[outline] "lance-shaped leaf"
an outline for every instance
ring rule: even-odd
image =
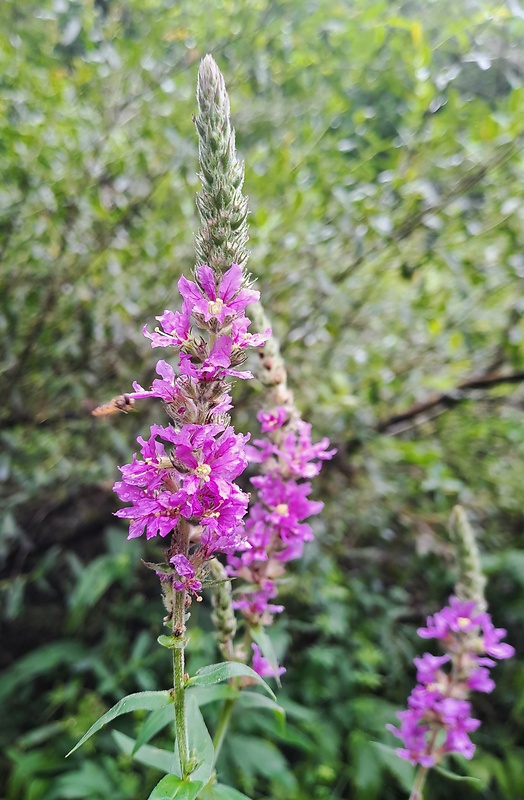
[[[276,700],[274,693],[265,681],[250,667],[239,662],[225,662],[207,666],[199,670],[186,684],[187,688],[198,686],[207,686],[237,677],[247,677],[253,679],[257,684],[261,685],[270,697],[274,700]]]
[[[224,784],[217,783],[205,788],[199,796],[199,800],[251,800],[248,796],[231,787]]]
[[[174,710],[171,703],[154,711],[149,715],[140,728],[133,751],[133,754],[140,749],[143,745],[147,743],[161,730],[172,723],[174,726]]]
[[[241,707],[246,708],[262,708],[274,712],[282,729],[285,723],[285,712],[283,708],[271,699],[260,693],[248,691],[242,691],[238,697],[238,702]]]
[[[120,731],[116,730],[111,734],[122,753],[131,757],[136,761],[164,772],[181,778],[178,759],[175,752],[166,750],[148,745],[144,745],[134,753],[135,745],[135,740]]]
[[[193,692],[187,695],[186,711],[188,730],[188,737],[191,754],[196,758],[196,768],[191,774],[191,778],[197,781],[202,781],[205,785],[209,780],[213,771],[214,757],[214,748],[212,740],[198,705],[197,699]]]
[[[147,800],[195,800],[203,786],[202,781],[184,781],[177,777],[172,775],[166,775],[156,786]]]
[[[122,699],[107,712],[98,719],[88,730],[66,757],[70,755],[74,752],[95,733],[107,724],[116,718],[124,714],[139,710],[147,710],[151,711],[162,707],[172,702],[172,699],[168,691],[146,691],[129,695]]]

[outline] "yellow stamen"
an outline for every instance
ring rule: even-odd
[[[287,504],[281,503],[275,508],[276,513],[277,513],[281,516],[288,516],[289,514],[289,509]]]
[[[214,301],[209,301],[208,306],[208,310],[210,315],[214,316],[218,316],[222,310],[223,304],[222,299],[218,298]]]
[[[156,465],[158,469],[171,469],[173,468],[173,464],[169,458],[165,457],[159,459],[158,463]],[[153,463],[151,459],[146,459],[146,463],[147,462]]]
[[[209,482],[209,475],[211,472],[211,467],[206,464],[200,464],[195,470],[196,475],[200,478],[205,482]]]

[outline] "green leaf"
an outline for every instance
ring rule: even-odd
[[[200,708],[208,704],[219,700],[223,700],[231,698],[236,698],[240,696],[240,690],[229,684],[217,684],[209,686],[194,686],[187,690],[187,694],[189,695],[194,693]]]
[[[415,773],[415,768],[408,761],[399,758],[396,753],[396,749],[390,746],[380,742],[373,742],[372,744],[377,751],[377,755],[379,760],[391,773],[395,775],[400,784],[407,793],[409,793],[414,781]]]
[[[69,625],[75,629],[88,612],[98,601],[108,589],[113,582],[129,571],[130,557],[124,556],[116,557],[112,555],[106,555],[96,558],[83,568],[78,582],[70,598],[70,615]]]
[[[138,710],[154,710],[162,707],[173,701],[168,691],[146,691],[129,695],[122,699],[114,706],[97,720],[75,746],[69,752],[66,757],[70,755],[74,752],[95,733],[118,716]]]
[[[191,773],[191,778],[206,784],[209,780],[213,771],[214,763],[214,746],[210,735],[202,715],[199,709],[197,699],[193,692],[186,695],[186,715],[188,734],[189,747],[191,755],[196,757],[197,768]]]
[[[52,792],[51,797],[58,798],[69,798],[74,799],[91,797],[89,798],[111,797],[114,793],[114,785],[103,765],[94,763],[90,761],[86,761],[77,769],[57,777],[53,783],[53,788],[56,793]]]
[[[199,781],[184,781],[173,775],[167,775],[158,783],[149,796],[148,800],[195,800],[204,784]]]
[[[196,675],[189,679],[186,685],[187,688],[195,686],[207,686],[237,677],[247,677],[251,678],[263,687],[272,699],[276,700],[275,694],[265,681],[250,667],[239,662],[226,662],[207,666],[197,671]]]
[[[222,784],[217,783],[205,788],[200,795],[200,800],[251,800],[248,796],[229,786]]]
[[[130,756],[136,761],[143,764],[160,770],[168,774],[177,775],[180,779],[180,772],[177,759],[175,753],[173,752],[147,745],[142,746],[138,751],[134,753],[135,740],[119,731],[115,730],[112,735],[120,750],[126,755]]]
[[[157,641],[160,645],[169,649],[173,649],[175,646],[175,639],[173,635],[164,635],[164,634],[157,637]]]
[[[288,765],[284,756],[274,744],[258,736],[233,734],[229,736],[230,754],[237,767],[242,773],[252,777],[261,776],[269,780],[278,780],[280,784],[286,782],[290,795],[297,787],[295,778]]]
[[[16,692],[19,687],[33,682],[36,677],[43,674],[52,674],[61,664],[73,664],[86,656],[86,647],[74,641],[60,641],[39,648],[20,659],[9,669],[5,671],[0,680],[0,705],[16,698]]]
[[[478,777],[459,775],[440,766],[434,766],[433,770],[440,773],[448,779],[457,782],[464,782],[472,784],[479,784],[482,782]]]
[[[144,722],[139,730],[134,749],[133,754],[141,748],[145,744],[151,740],[157,733],[171,723],[174,723],[174,709],[171,703],[153,711]]]
[[[161,574],[171,575],[176,573],[175,569],[166,565],[165,563],[158,564],[146,561],[142,559],[142,564],[148,568],[152,570]]]
[[[238,704],[245,708],[262,708],[274,712],[282,728],[285,723],[285,712],[283,708],[270,698],[260,693],[245,690],[240,693],[238,700]]]
[[[182,639],[176,638],[172,635],[160,635],[157,639],[157,641],[160,645],[169,649],[182,649],[186,646],[188,641],[187,637]]]

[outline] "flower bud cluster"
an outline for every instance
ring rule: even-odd
[[[130,520],[129,538],[139,537],[145,532],[147,538],[174,533],[169,560],[173,568],[173,586],[175,590],[196,593],[201,589],[200,567],[217,552],[230,553],[245,545],[243,522],[249,498],[234,482],[247,466],[245,447],[250,435],[235,434],[226,412],[232,407],[226,377],[250,378],[252,373],[238,369],[246,359],[245,347],[263,345],[271,331],[253,335],[248,333],[249,320],[244,315],[245,306],[258,300],[260,294],[245,285],[240,266],[234,264],[221,276],[217,276],[206,264],[197,268],[194,283],[181,276],[178,286],[183,299],[181,312],[166,311],[158,318],[160,325],[151,333],[144,327],[144,333],[151,341],[152,347],[174,347],[179,353],[179,374],[164,360],[157,362],[158,377],[148,391],[135,382],[132,400],[150,397],[161,399],[174,424],[167,427],[152,425],[149,439],[138,438],[141,458],[134,453],[132,462],[121,467],[122,479],[113,486],[119,498],[130,505],[116,512],[117,516]],[[176,531],[183,520],[192,522],[191,553],[183,542],[176,546]]]
[[[471,760],[475,747],[468,735],[479,727],[480,721],[472,717],[472,708],[468,699],[471,691],[490,693],[496,685],[489,675],[489,668],[495,666],[495,659],[505,659],[514,655],[514,647],[500,641],[506,634],[506,630],[494,628],[488,612],[478,613],[475,601],[462,601],[452,595],[448,606],[427,619],[427,627],[418,629],[419,637],[439,639],[447,654],[437,657],[428,653],[414,660],[417,670],[417,683],[408,700],[408,710],[396,713],[401,722],[400,727],[387,726],[397,737],[403,740],[404,746],[396,751],[399,756],[423,767],[430,768],[437,764],[449,753],[458,753]]]
[[[272,603],[277,594],[277,579],[283,575],[286,562],[301,557],[305,543],[313,538],[312,528],[304,520],[322,510],[324,503],[310,500],[311,485],[308,479],[318,475],[323,460],[331,458],[335,451],[327,449],[330,444],[326,438],[315,444],[311,443],[311,426],[301,420],[295,420],[287,407],[280,406],[268,411],[260,411],[258,416],[262,431],[268,438],[256,440],[246,450],[250,462],[258,464],[261,473],[250,480],[257,491],[257,500],[251,505],[246,524],[247,543],[242,552],[228,557],[228,572],[246,581],[233,605],[243,613],[249,626],[268,625],[272,620],[272,615],[283,611],[283,606]],[[254,666],[258,661],[258,655],[255,651]]]

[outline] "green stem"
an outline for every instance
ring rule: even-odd
[[[214,753],[213,768],[215,765],[217,760],[227,731],[231,717],[237,701],[237,697],[233,697],[227,699],[224,703],[213,739]]]
[[[174,591],[174,600],[172,600],[172,627],[174,643],[173,652],[173,673],[175,724],[176,739],[178,747],[181,776],[184,781],[190,774],[191,770],[185,704],[185,648],[187,644],[186,631],[186,591]],[[177,529],[176,546],[177,551],[187,556],[189,547],[189,523],[184,519],[180,519]]]
[[[186,642],[184,638],[185,632],[184,618],[185,614],[185,591],[176,591],[174,600],[173,633],[176,645],[173,649],[173,670],[174,692],[175,722],[176,738],[178,747],[181,775],[183,780],[189,776],[189,749],[185,708],[184,651]]]
[[[409,800],[423,800],[422,792],[424,785],[429,769],[428,767],[419,766],[411,792]]]
[[[423,796],[422,792],[429,769],[430,768],[419,765],[409,799],[410,800],[423,800]],[[438,733],[438,728],[435,728],[432,733],[427,748],[427,754],[431,755],[435,746]]]

